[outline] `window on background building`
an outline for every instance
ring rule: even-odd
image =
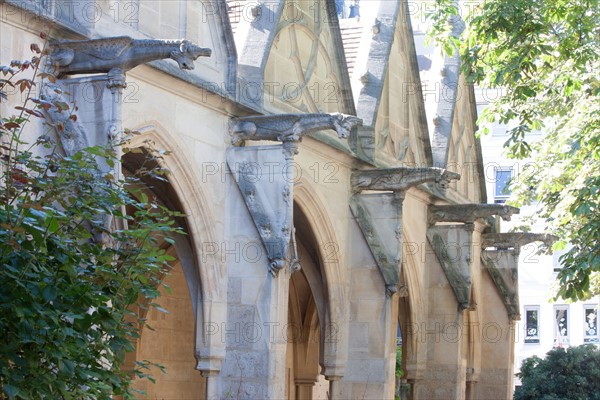
[[[552,258],[553,268],[553,272],[560,272],[562,268],[562,266],[560,262],[560,256],[565,253],[561,251],[561,252],[556,251],[552,254],[553,260]]]
[[[540,334],[539,330],[540,324],[539,320],[540,310],[539,306],[525,306],[525,343],[540,343]]]
[[[555,305],[554,308],[554,346],[559,347],[565,347],[569,346],[569,320],[568,305]]]
[[[598,305],[592,304],[594,305],[584,305],[584,343],[599,343],[598,325]]]
[[[510,180],[512,176],[512,169],[495,169],[495,176],[494,197],[495,203],[505,203],[510,196],[510,191],[509,186]]]

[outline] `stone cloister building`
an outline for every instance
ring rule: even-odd
[[[458,60],[417,52],[408,1],[371,0],[361,8],[361,20],[338,20],[334,1],[318,0],[163,0],[1,0],[0,62],[30,57],[29,46],[43,30],[59,41],[53,56],[60,84],[68,87],[79,108],[79,132],[87,144],[104,143],[109,131],[124,127],[141,132],[131,145],[142,150],[123,155],[123,172],[140,168],[140,154],[149,142],[172,152],[163,162],[170,171],[167,183],[153,183],[153,194],[166,205],[186,215],[179,222],[188,235],[178,237],[169,251],[178,259],[165,282],[173,289],[159,300],[169,314],[150,310],[147,323],[130,361],[148,359],[166,366],[166,373],[155,372],[156,383],[138,382],[149,399],[390,399],[394,398],[397,336],[402,335],[402,363],[412,399],[511,399],[515,319],[519,319],[516,266],[520,246],[543,236],[496,233],[496,218],[508,218],[518,210],[502,205],[487,205],[479,141],[474,137],[476,116],[473,92],[460,76]],[[150,44],[170,50],[144,58],[149,50],[136,50]],[[155,42],[151,39],[184,39],[191,42]]]

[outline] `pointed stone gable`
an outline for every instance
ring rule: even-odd
[[[447,147],[447,157],[445,166],[448,170],[459,173],[464,178],[451,184],[450,190],[455,192],[455,195],[466,201],[473,202],[485,202],[486,198],[484,169],[479,139],[474,136],[477,129],[476,122],[477,117],[476,113],[474,92],[472,86],[466,84],[465,79],[460,76],[454,109],[452,127]]]
[[[432,162],[417,61],[411,25],[406,1],[391,2],[390,1],[370,1],[368,8],[362,7],[360,19],[344,19],[340,23],[357,111],[364,125],[358,132],[355,151],[362,157],[374,161],[377,165],[431,166]]]
[[[388,67],[386,72],[375,124],[375,160],[385,164],[400,164],[410,167],[423,167],[432,165],[432,159],[430,147],[421,86],[410,18],[406,11],[406,3],[402,1],[396,24],[393,43],[389,56]]]
[[[448,56],[439,48],[426,44],[426,36],[427,24],[423,14],[418,11],[427,11],[426,2],[417,2],[414,11],[410,16],[415,27],[413,34],[420,76],[423,101],[425,112],[423,113],[429,134],[433,166],[450,169],[448,170],[461,174],[461,181],[452,183],[447,193],[449,199],[454,202],[485,202],[486,196],[484,170],[479,140],[475,138],[477,114],[473,87],[468,85],[460,71],[460,61],[458,55]],[[459,21],[454,28],[457,32],[462,28]]]
[[[280,15],[264,70],[263,107],[267,112],[291,112],[322,113],[338,112],[354,114],[354,109],[351,94],[338,21],[333,2],[327,1],[295,1],[287,0],[284,4]]]

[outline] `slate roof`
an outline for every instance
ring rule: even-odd
[[[228,15],[229,13],[229,18],[233,35],[235,35],[237,26],[244,15],[244,7],[246,6],[247,0],[226,0]]]
[[[352,19],[340,19],[339,21],[346,61],[348,69],[348,75],[352,76],[354,66],[364,26],[354,18]]]

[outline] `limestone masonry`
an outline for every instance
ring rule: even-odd
[[[371,0],[362,4],[359,18],[342,18],[334,0],[192,0],[82,0],[78,2],[0,0],[0,63],[29,57],[30,43],[44,44],[38,33],[49,32],[52,52],[47,61],[68,101],[78,105],[77,121],[65,121],[66,129],[58,135],[66,155],[90,145],[108,145],[127,128],[141,132],[131,145],[142,149],[150,142],[172,153],[164,158],[169,182],[154,182],[154,195],[167,206],[186,215],[179,221],[188,235],[177,237],[169,250],[177,260],[165,282],[173,289],[158,300],[169,314],[149,310],[148,321],[128,361],[147,359],[166,366],[166,374],[155,371],[156,385],[144,380],[136,383],[148,399],[392,399],[399,391],[413,399],[512,399],[515,321],[519,319],[517,263],[520,246],[533,241],[551,241],[546,235],[498,233],[496,218],[506,219],[520,210],[505,205],[487,205],[480,144],[474,135],[476,116],[474,92],[459,73],[458,60],[426,46],[407,1]],[[118,176],[140,167],[139,152],[126,152],[113,172]],[[404,376],[395,378],[397,345],[401,345]],[[55,96],[56,92],[47,87],[42,95]]]

